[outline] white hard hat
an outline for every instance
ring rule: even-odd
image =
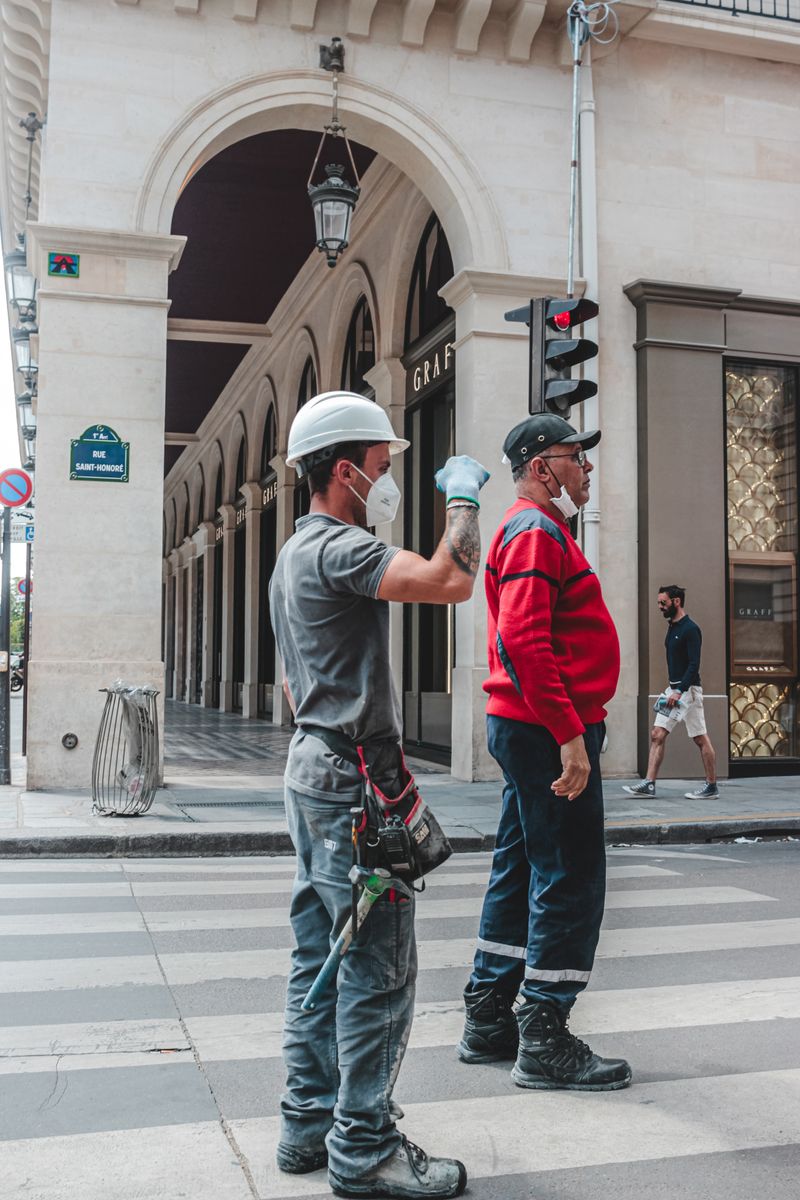
[[[343,391],[332,391],[312,397],[296,415],[290,429],[286,462],[288,466],[295,466],[299,475],[303,475],[330,456],[322,453],[341,443],[354,442],[388,443],[390,454],[401,453],[411,444],[405,439],[397,437],[385,412],[378,404],[354,393]]]

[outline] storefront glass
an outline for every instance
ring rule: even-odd
[[[798,519],[797,470],[797,372],[795,367],[741,362],[726,363],[727,520],[728,524],[730,753],[734,762],[755,758],[783,759],[800,757],[797,712],[798,686],[797,641],[798,600],[797,585]]]

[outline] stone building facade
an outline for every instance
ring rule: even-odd
[[[269,568],[304,502],[284,464],[288,426],[307,395],[349,382],[375,399],[415,439],[402,480],[408,502],[385,538],[427,550],[442,518],[427,487],[439,452],[471,453],[493,469],[481,514],[487,540],[512,494],[499,454],[504,432],[526,413],[527,336],[503,314],[534,296],[565,294],[571,79],[563,0],[101,0],[2,0],[3,124],[0,214],[6,251],[20,232],[37,281],[36,581],[29,699],[28,786],[85,786],[104,684],[132,677],[180,700],[287,722],[264,601]],[[608,772],[632,773],[643,764],[653,699],[664,684],[663,630],[653,604],[659,583],[684,583],[691,613],[704,629],[703,688],[721,764],[779,769],[797,762],[797,373],[800,356],[800,243],[792,234],[800,199],[800,135],[797,122],[800,22],[791,0],[784,20],[665,0],[617,4],[618,38],[587,53],[582,86],[579,291],[599,301],[598,397],[574,417],[604,432],[581,534],[620,631],[624,669],[609,718]],[[483,733],[485,608],[480,594],[452,613],[393,613],[393,653],[410,745],[447,763],[464,780],[492,776]],[[364,174],[349,247],[333,271],[316,252],[303,179],[331,105],[331,77],[319,67],[319,46],[338,34],[347,47],[339,106]],[[131,446],[128,482],[70,479],[69,441],[102,424]],[[26,205],[28,142],[17,121],[32,109],[48,120],[33,144],[31,202]],[[696,770],[694,748],[673,737],[666,766],[674,775]],[[50,254],[80,255],[79,276],[48,276]],[[67,727],[80,737],[74,752],[60,744]]]

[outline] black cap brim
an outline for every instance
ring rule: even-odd
[[[596,446],[599,442],[602,435],[600,430],[577,432],[573,435],[568,436],[552,444],[580,444],[584,450],[589,450]]]

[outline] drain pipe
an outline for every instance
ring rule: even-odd
[[[599,286],[595,124],[595,111],[590,38],[584,49],[584,61],[580,107],[580,229],[581,273],[586,282],[586,297],[598,301]],[[595,571],[599,568],[601,473],[602,441],[591,453],[594,469],[591,476],[590,500],[582,512],[584,552],[589,563]],[[598,394],[583,402],[583,429],[594,429],[600,427]],[[584,378],[598,382],[598,357],[584,363]],[[597,327],[592,335],[601,346]],[[598,324],[602,320],[602,313],[596,320]]]

